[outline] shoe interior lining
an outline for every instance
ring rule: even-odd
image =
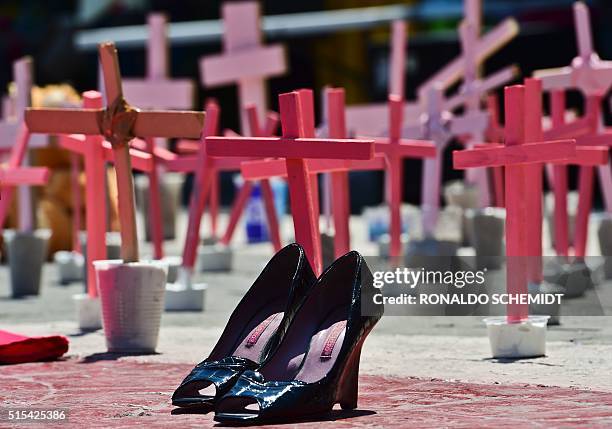
[[[324,275],[314,287],[311,293],[291,324],[285,338],[272,358],[259,370],[266,380],[286,381],[295,379],[299,375],[299,379],[309,382],[316,381],[324,376],[332,366],[340,349],[344,337],[343,330],[338,335],[331,358],[321,360],[320,358],[327,339],[337,323],[346,322],[351,302],[353,285],[358,261],[357,254],[348,254],[334,264],[334,268],[328,271]]]

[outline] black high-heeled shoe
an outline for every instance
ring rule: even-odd
[[[283,248],[272,258],[233,312],[220,338],[207,359],[197,365],[175,391],[172,397],[172,403],[176,406],[211,410],[216,400],[226,393],[243,371],[259,367],[278,347],[295,315],[316,279],[302,247],[295,243]],[[202,390],[212,390],[206,393]]]
[[[302,419],[329,412],[337,402],[344,410],[357,408],[359,363],[361,350],[366,337],[383,314],[383,304],[374,304],[372,298],[377,291],[373,286],[373,277],[362,256],[354,250],[336,260],[319,278],[294,319],[284,339],[274,354],[256,370],[247,370],[240,376],[232,387],[215,405],[215,421],[232,424],[244,424]],[[362,301],[366,310],[367,315],[362,315]]]

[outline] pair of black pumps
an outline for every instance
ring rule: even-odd
[[[329,412],[338,402],[344,410],[357,408],[359,362],[362,346],[368,334],[383,314],[383,305],[368,305],[368,315],[362,315],[361,306],[362,300],[369,299],[376,291],[373,286],[373,277],[364,259],[358,252],[352,251],[337,259],[317,280],[300,244],[291,244],[282,249],[273,257],[233,312],[220,338],[208,358],[195,367],[173,394],[172,405],[200,412],[215,411],[215,421],[231,424],[247,424],[259,422],[308,418]]]

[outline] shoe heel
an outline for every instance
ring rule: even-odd
[[[345,368],[340,381],[339,386],[338,398],[336,402],[339,402],[342,409],[345,410],[357,409],[358,395],[359,363],[360,361],[361,350],[363,343],[360,343],[353,352]]]

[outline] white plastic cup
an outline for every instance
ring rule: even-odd
[[[491,351],[493,358],[503,358],[516,359],[523,358],[540,357],[546,355],[546,337],[547,323],[550,316],[546,315],[530,315],[528,318],[519,322],[509,323],[506,316],[499,317],[491,317],[483,319],[487,327]]]
[[[109,352],[147,353],[154,352],[157,346],[162,313],[164,308],[164,300],[167,271],[167,265],[160,261],[125,263],[121,260],[102,260],[93,262],[96,272],[97,284],[101,302],[103,327],[105,332],[107,348]]]

